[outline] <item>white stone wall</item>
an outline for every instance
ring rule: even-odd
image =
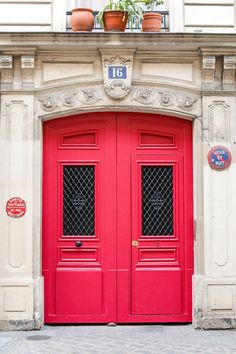
[[[39,32],[52,30],[52,19],[51,15],[52,7],[52,0],[0,0],[0,31],[8,32],[27,31],[39,31]]]
[[[231,33],[235,32],[235,5],[234,0],[184,0],[184,24],[185,32],[206,33]]]
[[[194,299],[194,325],[205,328],[231,328],[236,326],[236,259],[234,253],[236,245],[235,239],[236,221],[235,217],[236,209],[235,185],[236,167],[235,163],[236,153],[236,123],[235,116],[236,102],[233,92],[235,92],[235,57],[232,49],[232,55],[224,55],[222,47],[215,55],[209,50],[203,50],[203,72],[202,76],[203,102],[202,132],[203,136],[202,152],[203,174],[202,179],[203,183],[202,188],[203,193],[202,197],[203,203],[202,218],[197,225],[202,233],[201,242],[196,250],[196,255],[201,261],[201,272],[194,277],[195,290]],[[228,148],[232,154],[232,164],[228,169],[220,172],[209,168],[207,160],[207,154],[210,148],[218,145],[222,145]],[[198,238],[201,234],[197,232]],[[204,254],[204,259],[200,256]]]
[[[34,160],[39,152],[39,143],[36,133],[36,123],[34,117],[34,96],[31,90],[33,86],[33,73],[34,67],[33,56],[23,55],[19,57],[9,56],[1,56],[1,110],[0,133],[0,152],[2,167],[0,173],[1,227],[0,272],[0,328],[12,328],[8,323],[11,318],[13,329],[18,324],[24,329],[37,328],[38,319],[42,314],[42,306],[38,312],[39,303],[34,307],[34,302],[37,297],[37,283],[41,282],[41,275],[39,258],[40,252],[40,234],[36,234],[36,227],[41,224],[37,200],[36,196],[40,197],[39,183],[40,176],[34,174]],[[5,212],[6,201],[13,196],[26,200],[26,213],[24,217],[19,219],[9,218]],[[39,301],[43,301],[41,293]],[[34,261],[38,263],[36,267]]]
[[[191,35],[160,35],[157,47],[155,35],[148,38],[143,34],[122,36],[118,34],[79,34],[71,36],[66,34],[28,35],[0,35],[0,45],[4,49],[0,57],[1,80],[0,151],[1,167],[0,178],[0,328],[5,329],[39,328],[43,322],[43,283],[41,275],[41,215],[42,205],[41,194],[42,182],[41,178],[42,162],[41,148],[42,140],[41,126],[44,120],[78,113],[96,111],[131,111],[161,113],[193,121],[194,149],[194,168],[195,272],[193,281],[194,313],[194,326],[204,328],[223,328],[236,327],[236,258],[234,254],[236,225],[235,162],[236,158],[235,77],[236,48],[229,36],[208,35],[195,37]],[[111,91],[108,83],[103,81],[103,63],[105,58],[114,56],[128,58],[133,65],[131,84],[124,86],[121,98]],[[211,146],[226,145],[232,152],[233,161],[228,170],[218,172],[211,169],[208,165],[206,156]],[[5,212],[6,201],[13,196],[21,197],[27,202],[27,212],[22,219],[10,219]]]
[[[66,12],[76,7],[91,7],[94,11],[98,11],[108,1],[104,0],[12,0],[0,0],[0,31],[7,32],[46,32],[50,31],[59,32],[64,32],[68,26]],[[158,7],[159,10],[169,10],[170,19],[169,22],[171,32],[220,33],[231,33],[235,32],[235,7],[234,0],[166,0],[164,5]]]

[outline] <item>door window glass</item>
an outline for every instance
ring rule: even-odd
[[[142,236],[160,236],[173,235],[173,166],[142,166]]]
[[[95,166],[64,166],[63,173],[64,194],[63,197],[63,234],[68,236],[79,235],[94,235],[95,233],[95,184]]]

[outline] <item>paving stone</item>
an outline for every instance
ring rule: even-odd
[[[4,354],[111,354],[198,354],[236,354],[236,330],[230,330],[206,331],[200,330],[196,330],[190,325],[140,325],[118,326],[114,327],[108,326],[47,326],[42,331],[14,332],[0,332],[0,352]]]

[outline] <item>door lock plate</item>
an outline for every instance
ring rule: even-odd
[[[132,246],[137,247],[139,244],[139,242],[135,240],[132,240]]]

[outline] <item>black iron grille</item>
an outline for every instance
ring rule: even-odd
[[[64,166],[64,191],[63,202],[64,215],[63,222],[63,234],[68,236],[79,235],[95,235],[94,209],[95,199],[94,195],[95,191],[95,166]]]
[[[142,233],[144,236],[173,235],[173,168],[170,166],[143,166],[142,169]]]

